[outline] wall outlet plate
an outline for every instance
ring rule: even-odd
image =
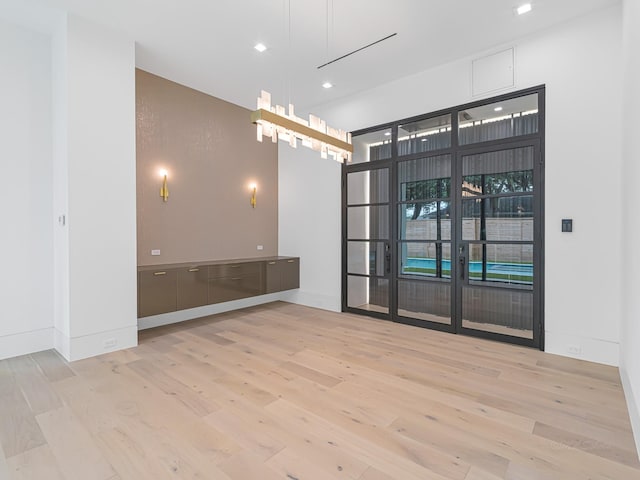
[[[258,250],[260,251],[264,249],[263,245],[257,245],[257,250]]]
[[[161,254],[161,250],[159,249],[155,249],[151,250],[151,255],[154,256],[159,256]]]
[[[582,349],[580,345],[569,344],[571,345],[567,345],[567,351],[568,353],[577,355],[582,353]]]

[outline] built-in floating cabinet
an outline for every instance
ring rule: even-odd
[[[205,262],[198,264],[175,264],[156,266],[138,267],[138,318],[219,303],[270,293],[299,288],[299,257],[269,257],[267,258],[225,261]]]

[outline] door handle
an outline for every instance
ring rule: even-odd
[[[461,279],[465,279],[465,274],[466,256],[464,250],[464,246],[460,246],[459,249],[459,261],[461,276],[460,274]]]
[[[391,268],[391,253],[390,246],[387,242],[385,245],[385,270],[386,274],[390,274]]]

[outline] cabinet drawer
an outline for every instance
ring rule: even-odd
[[[251,275],[209,279],[208,285],[209,303],[219,303],[260,295],[261,293],[261,274]]]
[[[220,278],[249,276],[254,275],[259,275],[261,272],[262,262],[248,262],[244,263],[231,264],[217,265],[209,265],[209,279]]]
[[[138,272],[138,318],[170,312],[177,310],[177,300],[176,296],[177,284],[177,270],[166,269],[162,270]]]
[[[192,267],[179,269],[177,273],[177,309],[180,310],[206,305],[208,302],[208,271],[207,267],[192,266]]]

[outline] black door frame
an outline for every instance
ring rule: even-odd
[[[344,164],[342,170],[342,311],[439,330],[534,347],[544,350],[544,221],[545,85],[530,88],[446,109],[356,131],[351,134],[355,136],[391,128],[391,158],[348,165]],[[457,180],[461,179],[460,160],[463,155],[515,148],[534,144],[538,155],[534,167],[534,223],[534,275],[533,296],[534,320],[533,339],[527,339],[485,331],[463,328],[459,309],[461,304],[459,297],[462,288],[459,280],[458,247],[462,243],[461,232],[452,235],[451,248],[451,285],[452,317],[450,325],[397,316],[398,252],[398,193],[397,176],[398,162],[419,158],[447,154],[451,154],[451,202],[456,207],[455,219],[457,231],[461,212],[461,186]],[[389,168],[389,239],[392,258],[390,272],[384,277],[389,279],[389,313],[385,314],[347,306],[347,205],[346,190],[348,173],[371,170],[378,168]],[[458,113],[464,110],[538,93],[538,133],[506,138],[462,146],[458,145]],[[451,114],[451,148],[437,150],[398,157],[398,127],[404,124],[447,114]]]

